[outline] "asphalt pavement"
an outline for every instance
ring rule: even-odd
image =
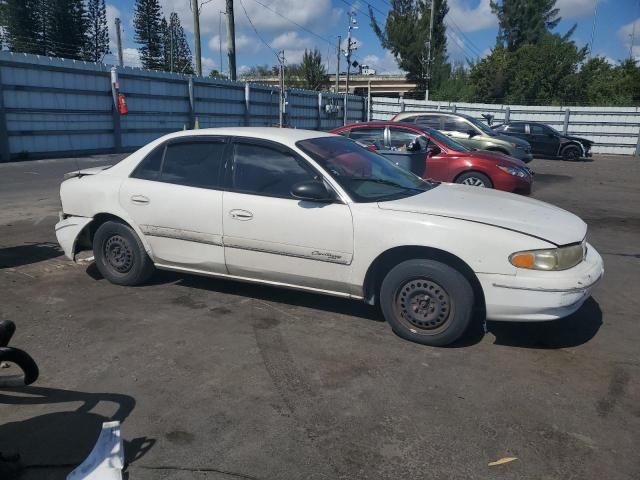
[[[102,279],[92,263],[74,264],[63,257],[53,233],[59,207],[58,188],[63,172],[118,161],[116,156],[0,164],[0,319],[15,320],[18,329],[11,344],[29,352],[39,363],[41,375],[34,386],[16,390],[0,389],[0,453],[20,453],[23,479],[61,479],[90,452],[102,421],[121,419],[130,479],[581,479],[640,479],[640,321],[640,159],[600,156],[587,163],[535,159],[531,165],[536,174],[533,196],[575,212],[589,223],[589,239],[604,256],[606,274],[590,300],[575,314],[561,321],[536,324],[490,323],[487,335],[477,328],[453,348],[432,348],[410,343],[395,336],[376,309],[357,302],[221,280],[159,272],[147,286],[118,287]],[[518,459],[496,467],[487,464],[506,456]],[[11,479],[7,461],[0,475]]]

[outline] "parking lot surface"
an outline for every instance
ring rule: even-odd
[[[18,326],[12,344],[29,352],[38,362],[42,374],[34,386],[16,390],[0,389],[0,453],[20,452],[24,479],[61,479],[90,452],[102,421],[121,420],[130,479],[405,479],[640,479],[640,222],[640,161],[636,158],[599,156],[587,163],[535,159],[530,165],[536,173],[533,197],[559,205],[581,216],[589,225],[588,239],[604,256],[605,279],[577,314],[561,321],[538,324],[489,323],[486,335],[479,327],[452,348],[429,348],[396,338],[375,308],[351,301],[208,278],[159,272],[143,287],[118,287],[105,281],[90,262],[74,264],[63,257],[55,241],[54,228],[59,207],[57,191],[63,172],[113,162],[122,157],[100,157],[0,164],[0,319],[12,319]],[[507,465],[487,466],[502,457],[518,457]]]

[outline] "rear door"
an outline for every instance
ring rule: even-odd
[[[159,265],[220,273],[225,273],[224,251],[222,245],[222,183],[227,142],[227,138],[199,136],[173,140],[158,147],[146,157],[123,183],[119,192],[119,200],[122,207],[139,227],[151,247],[154,260]]]
[[[442,132],[467,147],[483,149],[485,144],[482,140],[482,134],[468,122],[464,119],[451,116],[444,116],[443,123]],[[476,136],[471,136],[469,132],[475,132]]]
[[[232,275],[346,293],[348,288],[353,250],[353,229],[351,211],[348,205],[341,202],[325,203],[306,201],[294,198],[290,192],[295,183],[323,178],[317,171],[296,153],[284,146],[273,142],[239,138],[233,141],[232,148],[233,162],[229,171],[228,190],[224,192],[223,207],[225,258],[228,271]]]
[[[368,147],[373,147],[377,150],[385,150],[385,126],[380,126],[378,127],[355,127],[349,130],[348,137]]]

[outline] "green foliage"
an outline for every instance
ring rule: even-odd
[[[496,42],[510,51],[514,51],[525,45],[537,44],[546,36],[547,32],[555,28],[561,19],[558,15],[559,11],[555,6],[557,0],[502,0],[499,4],[496,0],[491,0],[490,4],[493,13],[498,17],[499,31]]]
[[[53,0],[49,2],[49,9],[48,16],[50,28],[48,37],[49,53],[52,56],[79,59],[83,59],[83,50],[85,43],[85,34],[87,27],[85,9],[83,0]]]
[[[321,52],[317,49],[312,50],[305,50],[299,72],[301,83],[301,87],[310,90],[321,90],[327,86],[329,82],[329,78],[322,60]]]
[[[442,100],[460,102],[469,102],[473,100],[474,93],[474,89],[469,79],[469,72],[461,62],[453,65],[448,73],[448,77],[446,81],[442,82],[438,89],[429,97],[433,100]]]
[[[213,69],[209,72],[208,77],[209,78],[213,78],[215,79],[222,78],[226,79],[228,77],[227,76],[216,69]]]
[[[428,60],[428,48],[430,16],[431,5],[435,4],[435,13],[433,33],[431,83],[431,88],[438,89],[447,79],[450,67],[447,65],[446,30],[444,19],[449,10],[446,0],[391,0],[391,8],[383,29],[378,23],[370,6],[369,10],[371,25],[384,48],[390,50],[394,56],[400,68],[407,72],[407,79],[418,84],[417,90],[425,91],[427,85],[429,69]]]
[[[171,12],[168,23],[165,17],[161,21],[161,30],[162,54],[163,62],[162,69],[169,71],[192,74],[194,72],[191,52],[182,26],[176,12]]]
[[[89,61],[98,62],[102,61],[105,55],[109,53],[109,37],[106,13],[105,0],[87,0],[86,31],[84,42],[83,55],[84,59]]]
[[[144,68],[155,70],[159,70],[163,69],[164,65],[162,42],[162,27],[161,23],[162,17],[161,8],[158,0],[136,0],[134,10],[134,21],[135,39],[141,46],[138,48],[140,55],[141,62]]]

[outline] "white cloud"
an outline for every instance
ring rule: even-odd
[[[640,59],[640,18],[638,18],[633,21],[619,28],[617,34],[618,38],[624,47],[625,49],[625,57],[627,56],[631,43],[632,35],[636,34],[632,54],[635,59]]]
[[[464,32],[469,32],[485,30],[497,26],[497,17],[492,12],[490,6],[490,0],[481,0],[473,6],[466,0],[449,0],[449,12],[445,20],[451,20],[455,26]]]
[[[219,69],[214,59],[207,57],[203,56],[201,59],[202,67],[202,72],[204,76],[207,76],[211,70],[216,69],[220,70]]]
[[[388,51],[385,51],[384,56],[380,57],[374,54],[367,55],[363,58],[361,63],[370,67],[376,70],[376,74],[399,74],[403,73],[398,66],[396,61],[392,53]]]
[[[125,66],[136,67],[141,67],[141,64],[139,52],[136,48],[123,48],[123,61]]]
[[[604,0],[557,0],[556,6],[559,10],[559,15],[563,18],[572,18],[591,15],[593,15],[596,4],[600,3]]]
[[[242,32],[236,35],[235,44],[236,51],[248,51],[255,52],[261,49],[262,45],[258,39],[252,38]],[[208,45],[209,49],[214,52],[218,51],[220,47],[219,40],[220,42],[220,37],[217,33],[209,40]],[[222,48],[223,54],[226,54],[228,42],[227,44],[226,34],[222,39]]]

